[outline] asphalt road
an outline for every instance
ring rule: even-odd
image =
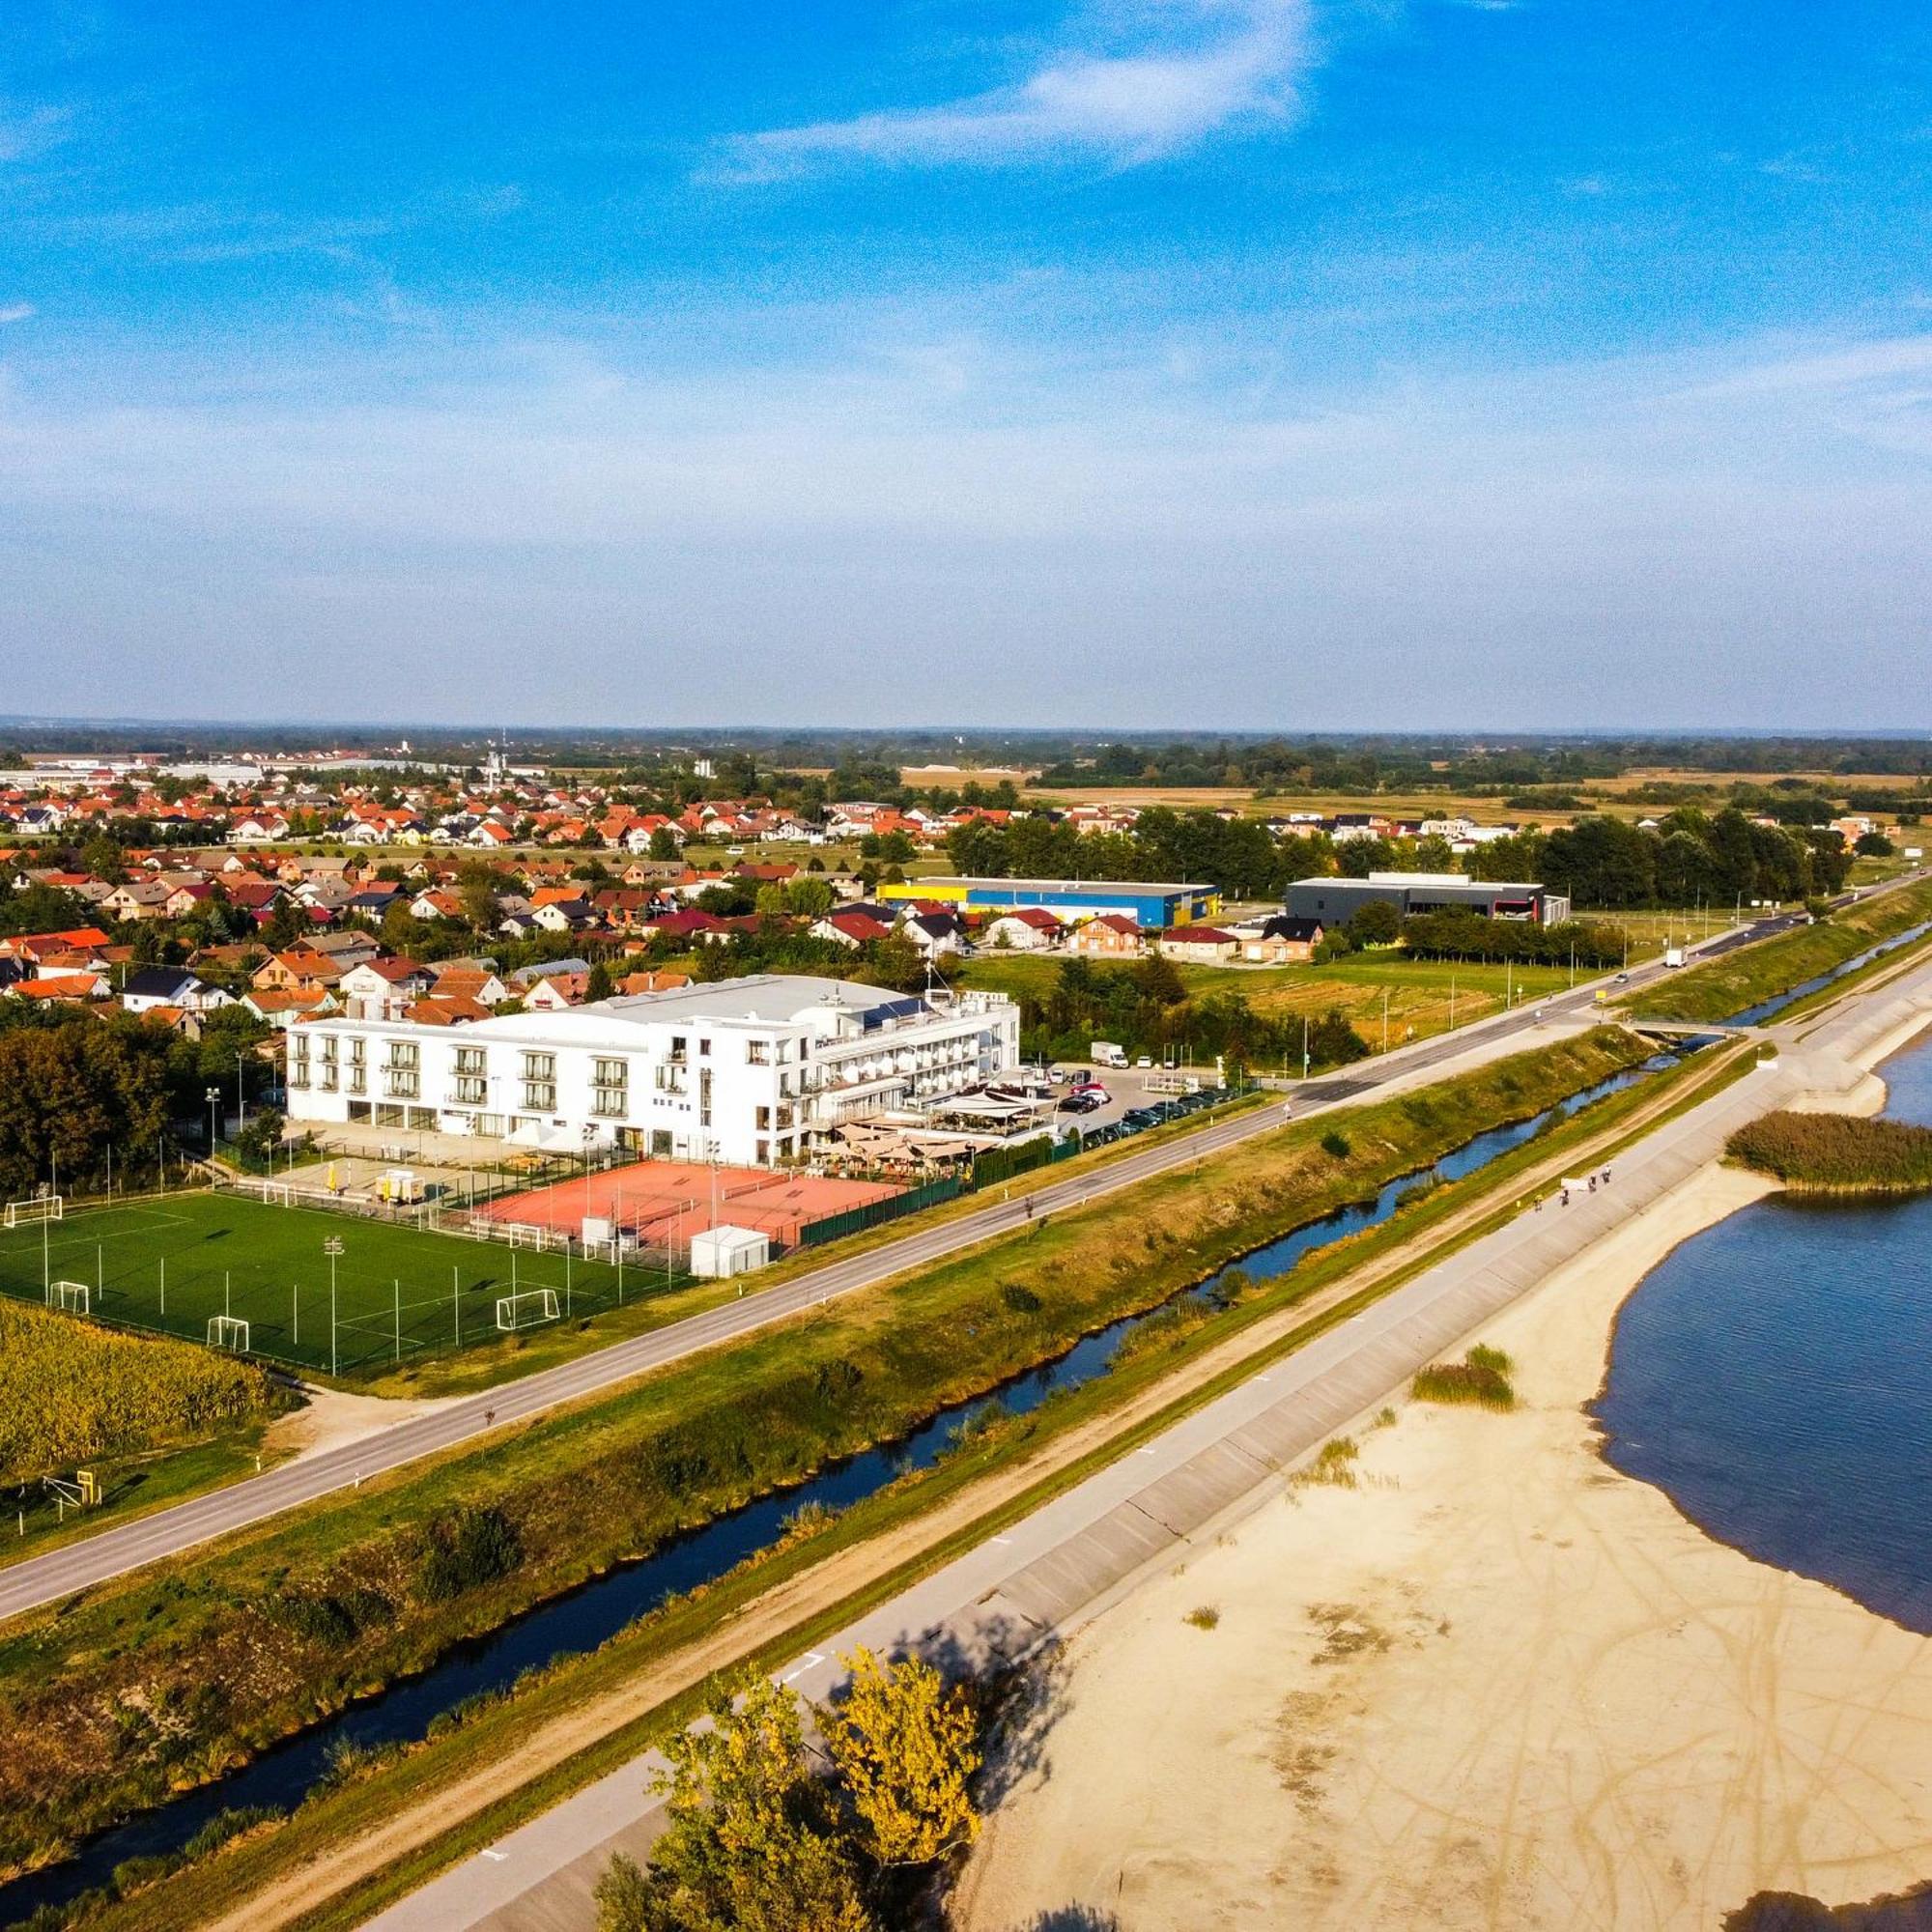
[[[68,1597],[96,1584],[590,1395],[842,1295],[1024,1226],[1033,1218],[1128,1187],[1269,1131],[1281,1123],[1281,1108],[1270,1105],[1199,1127],[1032,1189],[1024,1198],[991,1201],[977,1210],[688,1318],[403,1422],[359,1442],[300,1459],[0,1570],[0,1620]],[[1401,1048],[1338,1077],[1293,1089],[1287,1103],[1294,1116],[1363,1096],[1383,1085],[1461,1057],[1473,1048],[1592,1009],[1600,980],[1447,1035]],[[1794,924],[1788,916],[1719,935],[1696,949],[1702,958]],[[1631,971],[1629,987],[1662,975],[1665,968],[1651,965]]]

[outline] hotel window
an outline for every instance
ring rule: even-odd
[[[384,1067],[384,1095],[391,1099],[413,1099],[419,1097],[420,1079],[419,1068],[419,1046],[413,1041],[391,1040],[388,1046],[388,1053]]]
[[[605,1117],[621,1118],[628,1111],[628,1062],[619,1058],[598,1058],[593,1061],[593,1114]]]
[[[487,1057],[485,1048],[471,1046],[465,1046],[454,1049],[455,1103],[466,1106],[482,1106],[487,1104],[488,1093]]]
[[[555,1057],[553,1052],[526,1051],[523,1055],[523,1106],[533,1113],[553,1113],[556,1105]]]
[[[298,1032],[293,1039],[287,1083],[293,1088],[308,1088],[311,1084],[309,1039]]]
[[[323,1038],[320,1071],[318,1085],[322,1092],[335,1092],[339,1083],[338,1061],[339,1042],[333,1036]]]
[[[769,1044],[762,1040],[753,1039],[747,1042],[747,1065],[764,1066],[770,1064],[770,1053]]]
[[[366,1041],[360,1036],[350,1039],[348,1090],[352,1094],[363,1094],[366,1091]]]
[[[683,1065],[687,1059],[687,1036],[672,1036],[669,1044],[668,1059],[672,1065]]]

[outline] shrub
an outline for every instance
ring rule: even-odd
[[[520,1540],[512,1522],[497,1508],[463,1506],[433,1518],[425,1528],[425,1547],[417,1574],[417,1591],[428,1602],[445,1602],[510,1573],[521,1555]]]
[[[1358,1481],[1354,1465],[1359,1458],[1359,1446],[1352,1437],[1343,1435],[1324,1443],[1312,1463],[1296,1480],[1304,1484],[1353,1489]]]
[[[1416,1374],[1411,1386],[1414,1399],[1444,1404],[1478,1406],[1504,1412],[1515,1406],[1516,1395],[1510,1378],[1514,1364],[1504,1351],[1480,1344],[1469,1350],[1462,1363],[1439,1363],[1427,1366]]]
[[[327,1646],[341,1646],[351,1641],[356,1634],[356,1622],[339,1599],[331,1596],[271,1596],[267,1605],[270,1615],[308,1642]]]
[[[1220,1620],[1220,1613],[1217,1607],[1210,1605],[1201,1605],[1188,1612],[1183,1620],[1191,1627],[1205,1631],[1215,1630]]]
[[[1338,1160],[1347,1159],[1351,1153],[1351,1145],[1347,1136],[1338,1129],[1331,1129],[1323,1135],[1321,1145],[1323,1151]]]
[[[1036,1314],[1043,1305],[1041,1298],[1037,1293],[1016,1282],[1008,1282],[1001,1285],[1001,1298],[1004,1306],[1009,1311],[1020,1314]]]

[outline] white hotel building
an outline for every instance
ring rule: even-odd
[[[827,978],[759,975],[545,1012],[499,1016],[453,1027],[377,1019],[332,1018],[298,1024],[288,1034],[288,1113],[303,1124],[354,1123],[480,1136],[560,1150],[615,1142],[647,1154],[768,1166],[806,1154],[824,1132],[841,1122],[921,1107],[1017,1065],[1020,1009],[1004,995],[968,993],[943,1004]]]

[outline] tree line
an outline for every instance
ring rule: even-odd
[[[1305,1044],[1312,1068],[1348,1065],[1366,1056],[1371,1049],[1338,1008],[1318,1015],[1260,1013],[1237,993],[1220,992],[1191,998],[1175,964],[1157,954],[1128,965],[1105,967],[1079,956],[1061,960],[1053,985],[1044,993],[1020,992],[1022,1052],[1040,1062],[1087,1059],[1094,1038],[1109,1039],[1131,1054],[1204,1063],[1221,1057],[1231,1069],[1300,1064]]]

